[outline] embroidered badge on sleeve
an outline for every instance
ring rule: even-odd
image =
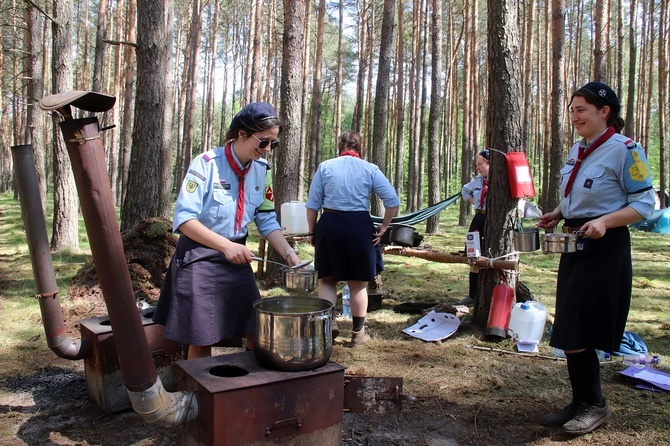
[[[641,159],[639,155],[636,151],[632,151],[631,155],[632,155],[634,162],[629,169],[629,174],[633,180],[642,182],[646,180],[649,176],[649,172],[646,163]]]
[[[196,191],[198,186],[196,182],[192,180],[189,180],[187,183],[185,188],[187,192],[192,193]]]

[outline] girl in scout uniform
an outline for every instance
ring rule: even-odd
[[[282,254],[289,265],[300,264],[300,259],[284,237],[273,206],[271,186],[265,184],[270,168],[262,156],[278,145],[276,139],[281,130],[280,122],[273,107],[264,101],[247,104],[233,119],[226,136],[226,145],[197,156],[191,163],[183,181],[174,211],[173,230],[180,235],[175,252],[170,263],[153,318],[154,322],[165,325],[165,337],[189,345],[188,359],[211,355],[211,346],[224,339],[247,337],[247,350],[254,347],[255,320],[252,303],[261,298],[250,263],[253,255],[245,245],[248,224],[254,221],[260,233],[276,251]]]
[[[621,107],[617,96],[608,85],[598,82],[589,82],[572,95],[570,106],[571,120],[576,133],[583,138],[571,147],[566,164],[562,170],[561,201],[557,208],[541,217],[538,226],[552,229],[563,219],[562,232],[582,231],[585,238],[578,251],[561,255],[558,272],[555,316],[550,345],[565,351],[572,394],[572,402],[559,411],[544,416],[540,423],[550,426],[561,426],[564,431],[573,434],[584,434],[592,431],[611,418],[611,412],[602,395],[599,362],[596,349],[611,353],[618,351],[622,339],[631,300],[632,270],[629,224],[650,216],[654,208],[654,194],[649,166],[643,150],[636,142],[619,133],[623,129],[624,121],[619,115]]]
[[[361,136],[356,132],[345,132],[338,137],[339,156],[323,162],[319,165],[310,185],[308,199],[306,203],[306,214],[310,233],[313,237],[312,243],[315,248],[315,266],[319,274],[318,296],[336,305],[337,281],[347,281],[351,294],[351,309],[353,318],[352,346],[356,347],[364,344],[371,339],[364,329],[368,300],[366,285],[384,267],[377,262],[382,260],[377,249],[381,239],[399,206],[400,200],[394,188],[376,165],[361,159]],[[370,217],[370,197],[373,192],[383,201],[385,212],[382,224],[376,229]],[[339,328],[333,319],[332,327],[334,339],[339,333]],[[317,220],[319,210],[323,210],[321,217]]]
[[[486,149],[481,151],[476,158],[476,168],[478,175],[468,183],[463,186],[461,191],[462,199],[471,203],[475,206],[475,215],[471,222],[468,232],[479,232],[483,243],[484,231],[486,220],[486,196],[488,188],[488,182],[490,151]],[[479,267],[472,265],[469,277],[469,295],[455,304],[459,305],[474,306],[476,297],[479,271]]]

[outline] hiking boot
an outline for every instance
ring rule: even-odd
[[[475,299],[468,296],[468,297],[465,298],[457,302],[456,301],[456,305],[473,306],[474,306],[475,302]]]
[[[540,423],[545,426],[551,426],[558,427],[562,426],[567,422],[571,420],[578,412],[582,405],[583,404],[573,402],[557,412],[551,413],[545,415],[540,419]]]
[[[566,433],[578,435],[589,433],[607,421],[611,418],[611,412],[606,403],[604,407],[585,405],[581,406],[580,408],[573,418],[563,425],[563,429]]]
[[[371,340],[371,338],[366,332],[365,328],[360,329],[362,330],[356,331],[352,331],[352,343],[353,347],[359,347]]]
[[[331,326],[332,340],[334,341],[338,336],[340,332],[339,328],[335,319],[331,319]]]

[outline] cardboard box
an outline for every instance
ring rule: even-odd
[[[478,231],[470,232],[466,233],[466,254],[468,258],[473,258],[480,257],[481,255],[480,239],[480,235]]]

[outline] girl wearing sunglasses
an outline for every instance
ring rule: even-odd
[[[226,136],[227,141],[225,145],[197,156],[190,165],[183,181],[174,211],[173,230],[180,235],[174,255],[171,260],[153,318],[155,322],[164,325],[166,338],[189,345],[188,359],[211,355],[211,346],[225,339],[246,338],[246,349],[253,350],[255,327],[253,303],[261,298],[250,263],[253,255],[245,245],[248,224],[254,221],[260,233],[276,251],[282,254],[290,266],[302,262],[284,237],[275,212],[270,183],[265,181],[269,174],[269,165],[262,157],[277,146],[277,138],[282,128],[274,108],[266,102],[254,102],[246,106],[233,118]]]

